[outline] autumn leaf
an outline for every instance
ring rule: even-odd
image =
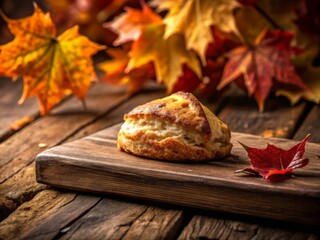
[[[201,95],[201,97],[209,99],[209,98],[213,99],[219,99],[219,97],[222,97],[224,91],[217,91],[217,87],[221,79],[224,66],[225,66],[225,60],[222,58],[218,58],[213,60],[211,59],[207,59],[207,64],[206,66],[202,68],[203,78],[201,83],[196,91]]]
[[[177,34],[172,36],[167,39],[164,39],[164,35],[166,27],[160,17],[150,8],[144,4],[142,10],[127,9],[127,12],[120,16],[111,23],[106,24],[106,27],[113,29],[117,32],[119,36],[114,45],[125,42],[132,41],[132,46],[128,54],[129,60],[124,73],[128,73],[135,69],[138,69],[150,63],[154,65],[157,81],[166,85],[168,92],[172,92],[174,87],[177,82],[179,77],[183,75],[183,64],[186,64],[199,78],[201,74],[201,67],[197,56],[192,50],[187,50],[183,36]],[[130,32],[126,26],[131,26]]]
[[[162,24],[162,20],[160,16],[154,13],[148,6],[143,3],[142,10],[129,8],[126,9],[126,13],[124,13],[117,17],[114,21],[104,24],[104,28],[105,27],[109,29],[118,34],[118,38],[114,41],[113,45],[117,46],[129,41],[137,40],[143,31],[143,27],[152,24]]]
[[[225,58],[225,56],[224,55],[232,49],[239,46],[240,44],[239,42],[234,40],[231,35],[232,34],[223,34],[219,32],[213,27],[210,29],[212,30],[212,34],[214,37],[215,41],[210,43],[206,51],[206,58],[209,59],[214,59],[222,57]]]
[[[116,48],[112,49],[108,49],[107,52],[112,58],[112,59],[103,62],[98,65],[99,68],[105,72],[103,79],[107,82],[111,84],[118,85],[128,85],[128,93],[131,94],[136,92],[140,90],[146,82],[154,77],[154,68],[152,64],[148,63],[137,68],[131,69],[130,71],[126,71],[127,66],[129,61],[129,58],[126,51],[120,48]]]
[[[299,75],[310,89],[312,89],[312,91],[307,90],[292,86],[287,86],[279,84],[276,89],[275,93],[278,95],[285,96],[291,101],[292,105],[297,103],[299,100],[303,99],[319,104],[320,102],[320,66],[314,66],[313,61],[317,58],[317,54],[320,46],[313,45],[309,45],[307,49],[302,53],[294,57],[292,61],[296,68]]]
[[[315,67],[309,66],[311,67],[306,68],[300,75],[307,85],[313,91],[304,90],[306,89],[292,88],[287,88],[281,87],[276,91],[276,95],[279,95],[287,97],[291,102],[293,104],[297,103],[300,99],[306,99],[306,100],[314,102],[318,104],[320,103],[320,67]]]
[[[215,40],[215,41],[210,43],[206,51],[206,60],[207,64],[204,66],[202,66],[202,75],[203,77],[201,83],[195,91],[199,95],[203,98],[218,99],[222,97],[225,91],[217,91],[217,87],[221,79],[223,71],[226,61],[225,54],[233,48],[240,45],[239,43],[234,41],[230,34],[223,34],[219,32],[212,26],[212,34]]]
[[[294,66],[291,64],[290,57],[297,52],[297,49],[290,47],[290,43],[293,37],[293,33],[277,30],[273,31],[263,31],[257,38],[254,46],[241,46],[233,49],[226,55],[229,59],[225,67],[221,81],[218,87],[219,90],[242,75],[244,78],[245,84],[250,95],[254,94],[260,110],[263,111],[265,99],[266,99],[270,92],[274,79],[282,83],[291,84],[304,89],[308,89],[307,85],[304,83],[296,72]]]
[[[190,68],[185,64],[183,64],[182,71],[182,73],[178,78],[173,87],[172,92],[184,91],[185,92],[193,92],[202,82],[194,71],[190,70]]]
[[[155,70],[158,82],[163,82],[166,86],[169,93],[171,92],[178,79],[183,73],[182,65],[185,64],[200,77],[201,73],[201,68],[196,54],[192,51],[186,49],[185,42],[183,36],[176,34],[171,36],[167,39],[163,38],[165,27],[164,25],[151,25],[146,27],[145,27],[139,38],[133,42],[131,51],[129,52],[130,60],[128,64],[127,71],[142,66],[149,62],[153,63],[155,67]]]
[[[293,21],[295,14],[295,10],[301,1],[301,0],[280,1],[276,0],[261,0],[257,1],[245,0],[238,0],[248,6],[250,6],[256,10],[261,16],[267,20],[272,27],[276,29],[290,31],[295,31],[296,29],[295,25]],[[252,24],[256,24],[253,21]],[[252,17],[248,16],[250,20],[250,18]],[[249,3],[252,2],[252,4]],[[250,25],[247,26],[250,27]]]
[[[0,46],[0,72],[7,76],[14,78],[23,77],[24,85],[23,95],[18,103],[22,103],[27,97],[37,96],[40,104],[40,109],[42,114],[46,114],[53,106],[61,101],[61,99],[72,92],[75,95],[82,100],[86,94],[87,90],[95,76],[91,56],[104,47],[94,43],[84,36],[79,35],[77,26],[69,29],[57,37],[56,34],[56,28],[51,19],[49,14],[44,14],[40,8],[35,5],[34,13],[32,16],[17,20],[10,19],[4,16],[4,18],[8,24],[8,28],[15,37],[12,41],[4,45]]]
[[[184,35],[187,49],[192,49],[198,54],[203,64],[206,64],[205,54],[208,44],[214,40],[211,30],[212,25],[220,31],[225,32],[231,32],[238,33],[233,14],[234,9],[240,5],[234,0],[218,0],[214,1],[208,0],[192,0],[188,1],[180,0],[176,1],[168,0],[155,0],[151,2],[151,6],[157,6],[159,11],[168,10],[168,13],[163,20],[166,26],[164,37],[167,38],[175,34],[180,34]]]
[[[98,42],[102,42],[110,46],[116,38],[116,34],[102,26],[104,22],[123,11],[124,6],[138,7],[140,2],[139,0],[69,0],[46,0],[52,17],[58,28],[63,30],[75,25],[79,25],[79,29],[80,33],[88,37],[93,40]]]
[[[288,150],[281,149],[269,143],[265,149],[252,148],[240,143],[244,148],[247,151],[249,159],[250,159],[251,167],[236,171],[236,173],[242,172],[250,174],[259,174],[265,179],[272,181],[278,181],[286,179],[288,176],[292,176],[292,171],[296,168],[301,168],[307,165],[309,161],[307,158],[303,158],[306,143],[310,135],[307,135],[305,139],[300,142],[292,147]]]
[[[235,18],[238,30],[240,33],[243,39],[245,39],[245,42],[250,45],[254,45],[255,41],[257,37],[263,30],[267,28],[271,28],[272,26],[261,14],[255,7],[247,6],[243,6],[235,13]]]

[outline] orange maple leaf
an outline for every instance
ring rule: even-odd
[[[85,96],[88,88],[91,82],[95,77],[91,56],[105,47],[92,42],[86,37],[79,35],[77,26],[69,29],[57,37],[56,34],[56,28],[51,19],[49,14],[44,14],[40,8],[35,5],[34,15],[22,19],[14,20],[3,16],[8,24],[8,28],[15,37],[12,41],[4,45],[0,46],[0,71],[4,75],[14,78],[23,77],[24,85],[24,91],[19,103],[23,103],[26,98],[33,96],[37,96],[39,101],[41,114],[45,114],[56,104],[60,102],[62,98],[71,93],[75,94],[81,101]]]
[[[146,82],[154,77],[154,68],[152,64],[148,63],[137,68],[131,69],[130,71],[126,71],[127,66],[130,58],[128,56],[126,51],[119,48],[109,49],[108,48],[107,52],[112,58],[111,60],[105,61],[99,64],[98,67],[105,72],[103,79],[107,82],[111,84],[118,85],[128,85],[128,93],[130,94],[134,93],[138,91],[143,87]]]
[[[137,40],[143,31],[143,27],[152,24],[162,24],[162,20],[160,16],[154,13],[147,5],[143,3],[142,7],[142,11],[137,9],[127,8],[126,12],[117,17],[114,21],[104,24],[104,28],[105,27],[113,31],[119,35],[117,39],[112,43],[115,45],[120,45],[128,41]]]
[[[158,82],[162,82],[166,85],[168,92],[172,92],[173,89],[179,78],[183,73],[183,65],[185,64],[200,77],[201,73],[201,67],[197,56],[195,52],[186,48],[184,37],[180,34],[175,34],[165,39],[164,36],[166,26],[163,23],[159,15],[152,11],[145,3],[142,11],[140,10],[127,9],[127,12],[122,15],[113,22],[106,25],[106,26],[118,32],[119,36],[115,43],[117,44],[133,40],[131,49],[128,54],[129,59],[125,71],[127,73],[135,69],[139,69],[147,64],[152,63],[154,66],[156,75]],[[131,26],[129,32],[127,26]],[[137,83],[141,81],[136,80]],[[108,74],[104,76],[106,78]]]
[[[248,46],[244,45],[233,49],[227,53],[229,59],[224,69],[223,76],[218,87],[219,90],[231,82],[242,76],[244,77],[244,82],[250,95],[254,93],[260,111],[263,111],[264,107],[264,103],[271,90],[273,83],[273,79],[286,84],[291,84],[304,89],[308,89],[308,86],[304,83],[296,72],[294,66],[290,63],[290,58],[297,50],[289,46],[293,36],[290,32],[280,31],[270,31],[264,30],[256,39],[254,46]]]

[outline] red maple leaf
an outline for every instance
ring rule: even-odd
[[[217,87],[222,77],[223,70],[226,62],[224,55],[232,49],[239,46],[240,44],[232,39],[230,35],[224,33],[224,34],[218,31],[213,27],[211,27],[212,34],[215,40],[209,44],[206,51],[206,65],[202,67],[202,75],[203,77],[202,82],[199,86],[197,90],[202,98],[207,98],[218,99],[222,97],[225,91],[218,91]]]
[[[209,99],[209,98],[214,99],[218,99],[222,97],[224,92],[225,91],[217,91],[217,87],[221,79],[223,70],[225,63],[225,59],[221,57],[216,57],[218,58],[207,58],[207,65],[202,68],[202,72],[204,77],[198,91],[199,92],[201,97]]]
[[[196,73],[189,68],[186,64],[183,64],[183,74],[180,76],[179,77],[173,88],[172,92],[184,91],[188,92],[192,92],[198,87],[201,82],[199,78]]]
[[[269,143],[265,149],[252,148],[240,143],[244,148],[247,152],[252,167],[236,171],[236,173],[242,172],[250,174],[256,174],[260,175],[265,179],[272,181],[280,181],[292,176],[292,170],[296,168],[301,168],[307,165],[309,161],[307,158],[302,158],[305,151],[305,145],[310,135],[309,134],[300,142],[292,147],[288,150],[281,149]]]
[[[276,30],[272,31],[263,31],[257,38],[253,46],[248,46],[244,45],[233,49],[227,53],[229,59],[225,66],[222,79],[218,87],[219,90],[242,75],[244,78],[245,84],[250,95],[254,94],[260,110],[263,111],[265,101],[271,90],[274,79],[282,83],[294,85],[308,90],[309,89],[296,72],[294,67],[290,61],[290,57],[294,54],[298,53],[299,49],[291,47],[290,44],[293,37],[293,33],[285,31]]]

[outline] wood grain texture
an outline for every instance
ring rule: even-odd
[[[274,240],[278,239],[287,240],[313,239],[317,239],[317,235],[311,233],[307,233],[300,231],[296,231],[296,229],[286,229],[272,228],[266,227],[256,224],[248,223],[240,221],[227,220],[223,219],[216,218],[212,218],[201,216],[194,216],[192,220],[189,223],[184,229],[178,239],[180,240],[203,239],[218,239],[223,240],[240,239],[244,240],[257,239],[265,239]]]
[[[302,123],[299,127],[297,131],[294,136],[294,139],[298,139],[296,140],[303,139],[307,134],[311,134],[310,138],[310,142],[320,143],[320,106],[316,104],[311,110]]]
[[[100,199],[100,198],[92,196],[78,195],[74,193],[63,193],[52,190],[44,190],[38,194],[30,201],[23,204],[7,218],[0,223],[0,233],[1,239],[52,239],[59,233],[60,229],[69,224],[82,215],[86,211],[93,207]]]
[[[246,96],[240,96],[236,98],[232,98],[219,114],[220,119],[229,125],[231,131],[253,134],[269,138],[270,137],[291,138],[296,128],[299,123],[299,119],[304,116],[307,105],[306,103],[300,103],[295,106],[289,107],[289,103],[283,99],[278,99],[271,98],[266,102],[265,111],[261,113],[257,109],[256,103],[251,99]],[[317,131],[320,135],[320,130]]]
[[[25,168],[17,174],[0,185],[0,220],[5,218],[19,206],[23,203],[28,201],[32,199],[36,194],[45,189],[50,187],[47,185],[37,183],[35,177],[35,165],[34,163],[29,166]]]
[[[53,204],[65,197],[63,193],[58,194],[55,198],[50,198],[51,191],[40,192],[44,188],[48,188],[48,185],[39,184],[35,182],[35,173],[33,163],[0,185],[0,207],[8,214],[15,210],[4,222],[10,223],[2,226],[2,231],[10,234],[6,236],[25,237],[33,237],[37,235],[41,238],[45,236],[47,238],[51,238],[56,235],[65,238],[64,234],[69,237],[67,229],[73,229],[74,224],[66,226],[64,221],[52,223],[55,227],[48,227],[52,230],[48,233],[46,224],[41,222],[42,218],[33,215],[34,210],[34,206],[43,205],[43,199],[46,199],[47,204]],[[125,202],[115,201],[103,199],[109,202],[109,210],[119,209],[120,212],[111,217],[111,221],[119,225],[121,229],[127,231],[125,238],[130,239],[134,238],[138,239],[142,236],[148,239],[169,239],[179,234],[179,227],[182,222],[182,211],[178,210],[163,209],[144,205],[140,205],[140,208],[146,209],[145,213],[137,219],[138,223],[131,222],[126,228],[123,219],[118,216],[122,214],[120,209],[132,209],[131,213],[136,210],[135,205]],[[89,125],[84,127],[69,138],[67,138],[67,141],[76,139],[97,131],[109,126],[122,120],[122,116],[137,105],[153,99],[163,96],[163,91],[148,91],[133,97],[119,106],[102,116]],[[109,225],[102,221],[101,214],[106,215],[104,205],[98,204],[91,213],[90,217],[97,220],[95,223],[97,229],[104,229],[104,231],[98,231],[94,233],[101,237],[106,233],[114,231],[113,225]],[[63,213],[59,208],[51,209],[49,215],[55,215],[55,218],[65,218],[64,214],[67,214],[75,208],[75,204],[79,205],[76,212],[80,217],[87,209],[82,207],[82,202],[79,201],[72,204],[65,204]],[[75,224],[81,223],[77,231],[74,235],[78,239],[87,239],[92,235],[93,231],[88,231],[87,225],[82,223],[82,216]],[[20,229],[24,222],[36,222],[39,227],[29,229],[27,235],[21,233]],[[39,214],[46,214],[47,208],[36,208]],[[30,200],[29,207],[25,208],[25,204],[16,209],[22,202]],[[28,216],[20,220],[15,222],[16,216],[24,215]],[[114,236],[121,236],[120,228]]]
[[[5,181],[0,186],[0,220],[5,218],[19,206],[26,201],[28,201],[34,197],[38,192],[48,188],[48,186],[36,182],[34,163],[30,164],[32,165],[26,167]],[[137,105],[151,100],[155,98],[162,97],[164,93],[161,91],[153,90],[155,91],[146,91],[131,98],[130,101],[126,101],[122,104],[99,117],[93,122],[87,126],[85,126],[75,133],[66,139],[65,133],[60,133],[62,136],[61,142],[65,141],[66,142],[74,140],[88,135],[110,126],[121,121],[122,121],[123,115]],[[67,121],[65,123],[67,127],[71,128]],[[71,121],[70,124],[74,124]],[[60,134],[57,131],[56,134]],[[39,147],[38,150],[42,150]],[[10,158],[10,155],[6,157]]]
[[[233,96],[225,107],[221,110],[219,117],[229,124],[230,128],[234,131],[244,132],[267,137],[276,137],[291,138],[298,126],[298,134],[294,134],[294,139],[301,141],[309,132],[314,133],[311,142],[320,142],[316,140],[320,135],[320,128],[312,127],[317,125],[315,117],[308,116],[314,112],[314,110],[309,113],[307,103],[300,104],[292,108],[280,98],[268,100],[265,112],[261,113],[257,112],[257,107],[254,101],[249,99],[241,93],[238,97],[233,94]],[[236,225],[244,225],[247,233],[239,233],[234,231],[232,227],[223,227],[224,226],[234,226],[234,221],[226,219],[220,219],[213,216],[210,218],[203,216],[194,216],[188,225],[188,234],[183,233],[181,239],[211,239],[218,236],[222,239],[242,239],[250,238],[257,239],[253,232],[261,229],[261,223],[257,224],[252,232],[252,226],[248,226],[245,222],[236,222]],[[281,226],[274,231],[275,225],[268,228],[264,228],[263,233],[270,233],[270,237],[266,234],[260,239],[274,239],[281,234],[287,234],[287,231],[281,232]],[[222,224],[223,238],[220,229],[220,224],[207,224],[206,221]],[[296,229],[295,233],[287,236],[300,235],[300,230]],[[300,120],[307,116],[306,120],[300,126]],[[306,234],[302,232],[304,240],[308,238]],[[309,234],[311,239],[318,239],[314,238]],[[313,121],[308,121],[311,117]]]
[[[21,211],[26,212],[23,208],[17,208],[23,203],[31,199],[42,190],[48,188],[48,185],[39,184],[35,182],[35,173],[34,164],[30,165],[10,178],[0,185],[0,200],[1,218],[3,219],[15,210],[15,213],[9,216],[7,221],[9,221],[17,214],[21,213]],[[89,125],[82,128],[74,134],[65,140],[67,141],[73,140],[97,131],[109,126],[122,120],[124,114],[137,105],[145,102],[163,96],[163,91],[149,91],[149,90],[131,98],[130,101],[127,101],[101,116],[98,116],[96,120]],[[157,218],[160,219],[162,215],[166,220],[168,217],[160,211]],[[14,220],[8,230],[9,232],[14,231]],[[77,209],[79,217],[83,214],[81,206]],[[16,228],[19,230],[21,222],[16,222]],[[104,225],[104,221],[98,221],[100,225]],[[41,204],[34,201],[31,202],[36,205]],[[42,225],[42,222],[37,222],[36,225]],[[103,212],[103,209],[98,209],[97,211]],[[32,215],[27,215],[31,218],[35,217]],[[62,229],[64,225],[55,224],[59,225]],[[28,217],[24,221],[28,222]],[[59,235],[59,230],[55,233]],[[48,203],[52,200],[48,199]],[[64,214],[62,211],[60,214]]]
[[[120,151],[116,148],[116,137],[119,125],[80,140],[50,149],[39,155],[36,160],[37,176],[38,181],[56,186],[84,191],[98,192],[176,204],[200,208],[254,216],[260,216],[262,212],[264,217],[282,220],[300,222],[313,225],[320,224],[320,208],[319,204],[320,194],[319,184],[320,176],[320,166],[317,156],[319,152],[319,145],[308,143],[306,156],[310,158],[310,164],[303,169],[296,170],[294,179],[275,184],[264,181],[260,178],[234,174],[235,170],[249,166],[244,149],[235,141],[240,141],[250,146],[263,146],[267,140],[256,136],[238,133],[233,133],[232,138],[234,146],[232,152],[233,156],[226,159],[197,164],[180,164],[143,159]],[[286,147],[292,146],[294,142],[282,139],[268,139],[268,142]]]
[[[23,105],[19,105],[18,102],[22,94],[23,88],[22,81],[13,81],[7,78],[0,78],[0,138],[0,142],[15,132],[10,126],[10,125],[14,123],[18,120],[24,117],[32,117],[36,116],[39,112],[36,99],[35,98],[26,100]]]
[[[79,220],[62,230],[60,234],[61,239],[133,239],[175,239],[178,230],[182,223],[182,212],[177,210],[163,209],[156,207],[149,207],[145,205],[113,200],[104,198],[93,208]]]
[[[68,100],[60,106],[51,114],[50,118],[56,116],[60,124],[67,124],[63,128],[56,128],[55,120],[42,122],[40,130],[34,126],[28,129],[26,138],[21,134],[16,134],[11,137],[13,141],[8,146],[11,150],[5,152],[10,154],[2,155],[0,150],[0,164],[11,158],[11,152],[15,157],[15,163],[9,166],[14,170],[19,169],[10,173],[0,186],[0,207],[5,206],[4,211],[8,210],[7,214],[12,214],[0,224],[0,239],[15,239],[35,237],[50,239],[70,238],[75,239],[88,239],[90,235],[90,223],[94,222],[94,230],[104,229],[96,235],[102,237],[107,232],[114,232],[113,226],[119,226],[119,234],[112,235],[129,239],[140,236],[146,239],[158,239],[164,237],[175,236],[179,233],[182,219],[185,211],[160,208],[137,204],[103,198],[95,198],[95,202],[90,205],[85,200],[93,196],[85,196],[76,201],[78,194],[65,196],[64,191],[43,190],[49,186],[35,183],[34,178],[34,169],[33,164],[29,165],[26,160],[29,156],[32,163],[35,155],[44,149],[38,147],[38,142],[25,142],[33,138],[33,132],[41,141],[48,139],[45,132],[48,127],[49,133],[56,134],[55,138],[49,137],[48,147],[67,141],[71,141],[100,130],[120,121],[123,114],[139,103],[132,98],[120,105],[106,106],[98,103],[104,103],[105,99],[110,102],[117,101],[116,97],[111,99],[106,97],[109,91],[100,90],[89,94],[89,111],[84,111],[77,100]],[[286,120],[282,121],[281,117],[287,119],[287,114],[278,111],[271,116],[266,125],[271,132],[275,132],[271,127],[277,127],[278,118],[284,124]],[[124,211],[136,210],[137,205],[145,211],[131,222],[127,222],[124,218],[118,217],[118,215],[127,216]],[[247,130],[264,132],[264,121],[259,120],[259,114],[252,120]],[[238,119],[230,122],[246,125],[245,114],[230,114]],[[263,232],[265,240],[277,230],[273,228],[266,228]],[[106,204],[99,204],[103,201],[109,202],[108,211],[111,219],[104,220],[105,208]],[[292,132],[298,123],[294,118],[294,124],[289,124],[290,130],[286,132],[286,137],[290,137]],[[59,121],[60,115],[64,119],[68,119],[70,114],[76,117],[66,121]],[[148,94],[144,93],[138,98],[143,102],[148,100],[143,98]],[[23,155],[24,150],[19,151],[26,146],[31,147],[26,149],[27,157]],[[253,106],[248,112],[257,112],[257,107]],[[229,220],[223,220],[225,226],[233,223]],[[0,168],[0,175],[4,173],[8,168]],[[210,213],[210,219],[220,220]],[[64,216],[70,212],[75,213],[70,217]],[[208,222],[205,216],[195,216],[203,219]],[[237,111],[236,105],[230,111]],[[111,87],[110,93],[117,95],[117,90],[114,94]],[[24,106],[14,105],[24,110]],[[29,225],[39,225],[29,229]],[[294,234],[298,236],[306,236],[299,233]],[[113,208],[117,214],[111,214]],[[270,126],[271,119],[276,119]],[[115,225],[107,225],[111,221]],[[213,227],[211,231],[219,231]],[[0,97],[0,104],[4,103]],[[24,163],[20,166],[20,159]],[[86,119],[81,117],[86,114]],[[320,129],[314,128],[314,132]],[[281,237],[283,233],[276,235]],[[78,125],[75,129],[73,124]],[[83,203],[87,207],[82,207]],[[54,216],[52,221],[50,216]],[[58,131],[54,132],[55,127]],[[41,132],[36,134],[37,130]],[[36,102],[34,101],[36,110]]]
[[[39,147],[39,143],[44,143],[48,147],[56,145],[62,142],[67,138],[102,115],[109,111],[127,99],[129,98],[123,94],[123,89],[111,88],[109,86],[101,85],[97,85],[88,93],[87,100],[87,105],[89,110],[85,110],[79,100],[74,98],[69,99],[52,111],[50,115],[35,121],[11,137],[0,144],[0,184],[13,175],[32,162],[37,154],[45,149]]]

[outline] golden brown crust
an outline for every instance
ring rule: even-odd
[[[167,97],[160,99],[155,100],[139,106],[133,109],[132,111],[125,115],[124,119],[131,118],[140,118],[143,116],[152,116],[157,117],[179,124],[183,127],[198,130],[200,134],[211,135],[210,126],[205,113],[200,102],[191,93],[185,92],[180,91]]]
[[[210,151],[202,147],[192,146],[181,141],[179,141],[174,138],[168,138],[160,142],[152,140],[142,136],[144,134],[140,134],[133,138],[134,139],[127,138],[127,142],[122,140],[118,141],[118,148],[130,153],[140,156],[155,159],[171,161],[175,161],[186,162],[191,161],[196,162],[201,161],[210,160],[214,158],[220,158],[224,157],[229,154],[232,147],[232,145],[221,146],[218,150],[214,151]],[[138,140],[141,141],[145,141],[144,145],[137,145],[133,144]]]
[[[190,93],[179,92],[162,99],[158,99],[137,107],[124,116],[125,121],[120,130],[118,136],[118,147],[127,152],[146,157],[157,159],[172,161],[202,161],[225,156],[229,154],[232,146],[230,142],[230,132],[226,124],[222,122]]]

